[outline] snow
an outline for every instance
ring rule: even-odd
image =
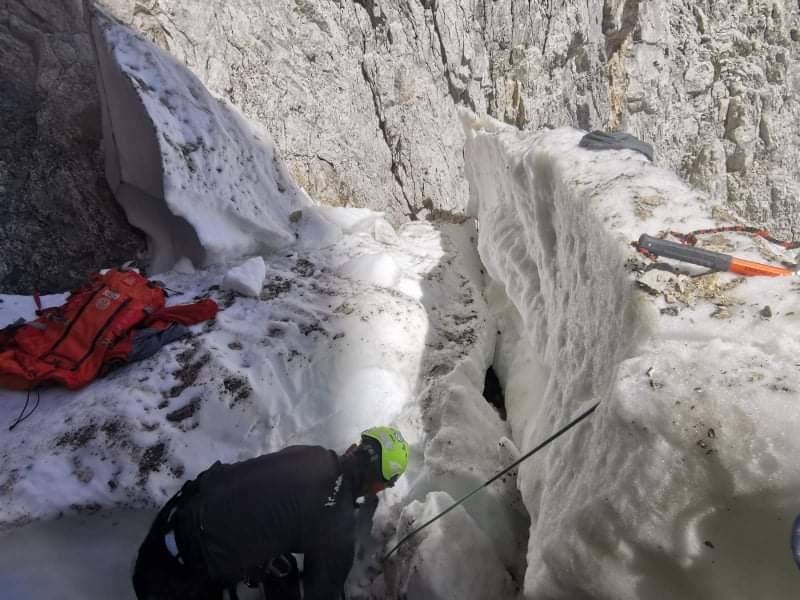
[[[186,257],[182,257],[177,260],[173,268],[177,273],[186,274],[193,274],[196,270],[191,260]]]
[[[458,507],[441,520],[421,532],[399,551],[402,559],[400,571],[387,574],[387,579],[393,579],[391,588],[404,590],[408,598],[513,598],[514,586],[510,575],[487,535],[476,524],[463,507]],[[413,527],[429,520],[452,505],[455,500],[446,492],[431,492],[425,505],[417,501],[408,504],[399,527],[404,534]]]
[[[225,289],[231,290],[245,296],[256,297],[260,295],[263,286],[267,271],[266,265],[261,255],[250,259],[241,264],[230,269],[225,275],[222,286]]]
[[[39,598],[45,600],[134,598],[129,581],[133,559],[141,542],[141,534],[149,525],[155,515],[155,511],[116,511],[105,514],[38,522],[0,534],[0,586],[4,598]]]
[[[480,221],[478,249],[491,281],[486,293],[501,330],[494,366],[504,386],[513,439],[524,453],[582,411],[592,401],[603,401],[594,417],[520,467],[519,486],[532,521],[523,594],[531,598],[793,598],[800,592],[800,579],[787,548],[800,480],[797,402],[800,377],[796,368],[798,351],[797,280],[793,277],[740,279],[728,273],[697,277],[701,270],[671,262],[685,272],[664,293],[652,295],[635,284],[647,265],[628,245],[643,232],[688,231],[722,224],[713,216],[725,216],[677,178],[630,151],[593,152],[576,147],[583,133],[572,129],[525,133],[464,113],[467,167],[472,192],[470,208]],[[724,236],[736,245],[731,254],[765,262],[763,244],[745,236]]]
[[[350,260],[339,268],[339,274],[355,281],[359,281],[382,287],[393,287],[398,283],[400,276],[400,268],[390,255],[384,254],[358,256]]]
[[[408,502],[430,507],[429,491],[459,495],[506,465],[508,428],[482,396],[483,378],[492,355],[495,327],[481,294],[482,276],[474,244],[474,225],[411,223],[396,231],[378,214],[340,209],[325,211],[329,222],[349,223],[338,243],[310,250],[299,244],[281,252],[263,255],[267,275],[258,297],[242,297],[220,287],[225,275],[239,261],[187,273],[183,266],[158,276],[167,287],[180,293],[169,300],[175,304],[210,295],[222,308],[216,321],[193,326],[193,337],[165,347],[156,356],[116,372],[75,393],[53,387],[43,392],[38,410],[26,422],[0,438],[4,473],[0,478],[0,532],[35,548],[46,542],[52,517],[68,524],[70,534],[107,545],[109,533],[102,520],[122,509],[153,509],[215,460],[235,461],[297,443],[317,443],[342,451],[370,425],[393,424],[401,429],[412,447],[409,471],[393,489],[386,491],[372,521],[363,523],[359,559],[348,586],[351,598],[364,598],[387,585],[424,586],[436,573],[423,567],[397,581],[385,582],[379,560]],[[460,519],[474,521],[464,534],[466,544],[492,545],[497,559],[486,566],[522,573],[521,553],[528,525],[512,477],[467,506]],[[135,511],[119,519],[126,536],[101,583],[80,583],[90,566],[65,555],[35,582],[19,579],[15,561],[0,569],[0,581],[15,581],[15,599],[40,598],[67,571],[87,598],[100,597],[98,585],[125,589],[121,565],[129,563],[136,538],[143,539],[146,521]],[[341,275],[340,269],[362,257],[371,265],[392,264],[393,277],[377,282],[374,268],[358,269],[355,277]],[[0,391],[0,421],[11,423],[25,397],[20,392]],[[5,307],[24,305],[24,300],[5,296],[0,304],[0,325],[26,314]],[[476,576],[490,583],[464,598],[480,598],[487,585],[508,586],[508,579],[476,570]],[[393,560],[395,570],[406,564]],[[458,562],[447,567],[455,574]]]
[[[99,9],[95,18],[94,38],[101,66],[105,137],[114,143],[117,154],[110,159],[110,182],[130,221],[148,234],[152,274],[167,270],[184,255],[200,267],[288,246],[298,241],[314,244],[337,238],[337,229],[315,212],[312,201],[290,176],[267,132],[260,125],[246,120],[234,106],[208,92],[201,82],[175,59],[122,24],[105,17]],[[146,144],[160,160],[145,165],[150,159],[142,154]]]
[[[2,319],[0,326],[4,326],[12,323],[20,319],[27,321],[31,320],[35,318],[36,306],[34,298],[30,296],[10,295],[0,295],[0,312]],[[63,304],[69,294],[66,293],[48,295],[40,296],[40,301],[43,309]]]

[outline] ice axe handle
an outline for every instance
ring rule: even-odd
[[[716,271],[730,271],[732,256],[661,239],[643,233],[638,240],[639,247],[657,256],[673,259],[709,268]]]

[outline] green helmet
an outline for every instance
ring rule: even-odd
[[[393,484],[405,471],[408,463],[408,446],[400,431],[392,427],[378,426],[366,430],[361,433],[362,442],[366,439],[374,440],[380,445],[381,475],[385,481]]]

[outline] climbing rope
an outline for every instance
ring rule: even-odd
[[[740,225],[695,230],[687,234],[671,231],[669,233],[686,244],[694,246],[698,241],[697,236],[718,233],[731,232],[742,233],[760,237],[771,243],[778,245],[787,250],[791,250],[800,248],[800,241],[790,241],[780,240],[770,235],[766,229]]]
[[[513,463],[479,486],[461,498],[452,505],[403,537],[382,559],[384,562],[407,541],[416,534],[460,505],[475,494],[495,481],[565,433],[588,417],[595,411],[599,404],[599,401],[547,439]]]

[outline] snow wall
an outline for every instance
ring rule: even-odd
[[[102,100],[103,132],[107,179],[117,201],[122,205],[130,222],[147,234],[151,274],[168,270],[183,256],[200,267],[223,259],[286,247],[301,239],[319,237],[320,217],[308,209],[313,203],[290,177],[268,133],[260,125],[246,120],[232,105],[211,95],[195,75],[173,57],[97,9],[93,9],[92,32],[98,59],[98,83]]]
[[[686,187],[679,179],[633,151],[590,151],[577,147],[584,132],[568,129],[529,133],[465,113],[466,159],[471,191],[471,212],[479,219],[479,252],[492,281],[488,295],[501,331],[494,364],[504,387],[513,437],[521,452],[529,450],[596,400],[602,404],[592,417],[520,467],[518,484],[532,519],[524,596],[538,599],[795,598],[800,592],[800,578],[788,548],[792,516],[800,509],[799,410],[797,282],[794,277],[741,279],[729,274],[666,275],[668,283],[643,289],[654,273],[629,245],[643,233],[654,235],[667,229],[686,232],[725,223],[726,214]],[[727,251],[764,262],[768,248],[746,236]],[[715,243],[731,243],[726,235]]]

